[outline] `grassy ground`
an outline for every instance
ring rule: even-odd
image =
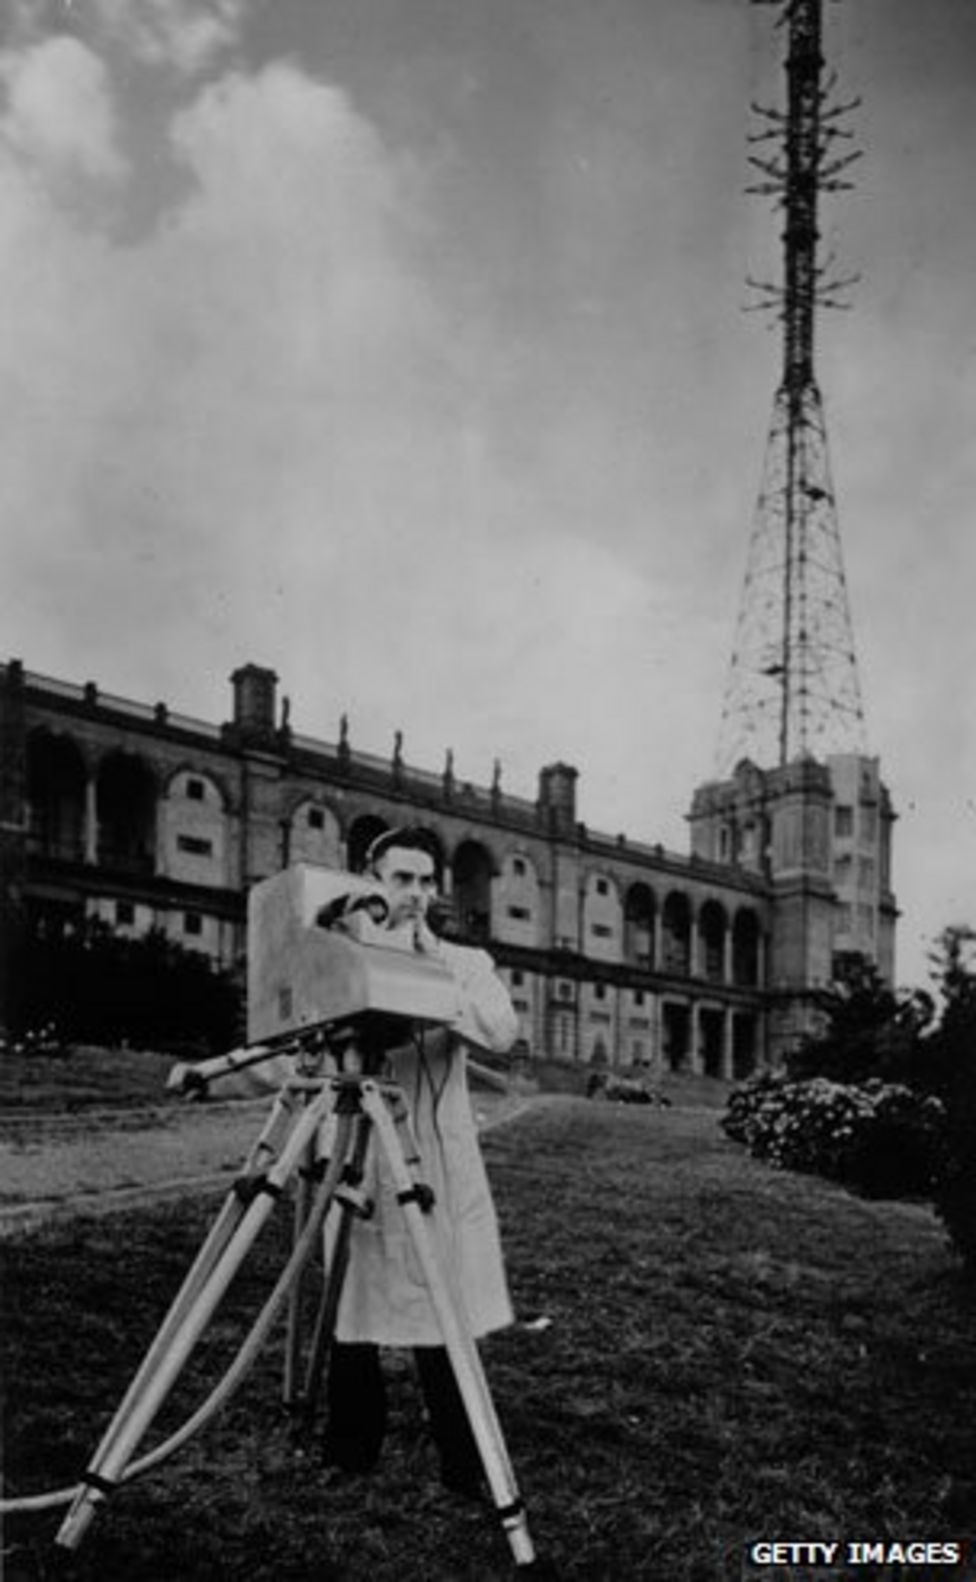
[[[58,1054],[0,1054],[0,1117],[59,1111],[77,1111],[94,1107],[117,1108],[162,1102],[166,1078],[174,1063],[175,1056],[155,1052],[109,1049],[77,1044]],[[584,1094],[591,1068],[565,1062],[535,1061],[514,1084],[519,1090]],[[717,1080],[706,1081],[684,1074],[666,1073],[654,1086],[674,1103],[717,1108],[724,1106],[730,1084]],[[500,1072],[508,1070],[500,1060],[496,1064]],[[472,1088],[485,1088],[473,1077]]]
[[[0,1117],[161,1103],[164,1098],[165,1080],[174,1063],[173,1055],[150,1052],[68,1045],[63,1053],[0,1054]]]
[[[704,1109],[647,1110],[555,1098],[485,1138],[518,1311],[552,1320],[544,1331],[519,1327],[491,1339],[483,1349],[494,1396],[529,1509],[534,1540],[564,1578],[667,1582],[766,1582],[774,1577],[961,1578],[969,1569],[758,1570],[744,1560],[751,1540],[976,1540],[976,1293],[958,1275],[940,1232],[924,1209],[864,1203],[816,1180],[775,1174],[740,1155]],[[74,1555],[51,1549],[61,1511],[7,1518],[5,1582],[238,1582],[490,1582],[511,1575],[508,1551],[491,1518],[440,1493],[409,1365],[389,1357],[393,1423],[381,1473],[367,1482],[323,1495],[317,1463],[294,1450],[278,1402],[280,1370],[274,1345],[228,1410],[172,1462],[114,1496]],[[199,1205],[186,1205],[48,1230],[5,1247],[3,1350],[9,1495],[74,1483],[156,1326],[209,1217]],[[260,1247],[180,1386],[183,1410],[196,1401],[266,1287],[285,1226]]]

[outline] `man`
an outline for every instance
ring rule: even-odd
[[[392,830],[380,836],[368,850],[366,867],[384,888],[389,906],[385,929],[409,938],[416,950],[443,963],[457,981],[461,1008],[455,1027],[415,1032],[408,1042],[390,1052],[391,1073],[403,1089],[421,1156],[423,1179],[434,1191],[439,1220],[472,1333],[478,1337],[513,1322],[496,1220],[467,1090],[465,1047],[504,1053],[513,1042],[518,1028],[511,1002],[486,952],[441,942],[429,927],[428,912],[437,892],[436,864],[429,839],[421,830]],[[348,1267],[339,1308],[327,1387],[326,1463],[345,1472],[366,1472],[377,1463],[385,1427],[385,1393],[378,1347],[413,1347],[444,1483],[458,1492],[476,1494],[481,1479],[480,1460],[393,1183],[378,1149],[373,1149],[365,1189],[377,1207],[371,1220],[353,1222]]]
[[[437,893],[436,861],[429,837],[419,829],[395,829],[378,836],[367,853],[366,868],[384,892],[389,909],[381,926],[392,942],[437,960],[455,977],[461,1007],[454,1026],[415,1030],[388,1054],[389,1074],[401,1085],[421,1158],[421,1175],[434,1192],[436,1220],[472,1334],[477,1338],[513,1322],[497,1224],[467,1089],[465,1049],[504,1053],[514,1041],[518,1027],[510,999],[486,952],[442,942],[430,928],[428,913]],[[370,1472],[378,1460],[386,1427],[386,1401],[380,1347],[413,1348],[445,1487],[474,1497],[481,1489],[481,1462],[386,1159],[378,1147],[371,1147],[362,1189],[375,1205],[372,1218],[351,1223],[348,1263],[338,1310],[326,1389],[328,1416],[323,1456],[333,1478]],[[223,1092],[249,1093],[278,1084],[288,1073],[289,1057],[278,1057],[220,1083]]]

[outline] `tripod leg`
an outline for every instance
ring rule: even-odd
[[[452,1291],[430,1219],[425,1216],[430,1207],[407,1165],[393,1119],[376,1083],[366,1080],[362,1085],[362,1104],[375,1127],[397,1189],[397,1193],[418,1258],[500,1520],[506,1532],[517,1565],[532,1565],[535,1558],[524,1509],[479,1355],[458,1292]]]
[[[300,1361],[302,1304],[304,1277],[300,1275],[291,1290],[288,1305],[282,1400],[287,1407],[294,1407],[297,1395],[296,1382]],[[310,1213],[317,1170],[317,1139],[313,1138],[307,1147],[304,1160],[298,1172],[298,1186],[295,1196],[293,1227],[293,1245],[298,1245]]]
[[[125,1395],[102,1441],[100,1452],[104,1456],[109,1454],[116,1435],[129,1418],[147,1383],[168,1350],[199,1294],[205,1287],[246,1212],[246,1203],[238,1188],[239,1182],[257,1173],[276,1157],[290,1124],[296,1101],[294,1095],[285,1089],[278,1094],[259,1135],[249,1151],[240,1176],[224,1200],[213,1224]]]
[[[302,1405],[306,1424],[311,1422],[320,1390],[329,1348],[334,1333],[339,1303],[348,1263],[350,1237],[353,1218],[368,1214],[365,1206],[354,1194],[361,1183],[370,1134],[369,1118],[360,1113],[357,1120],[355,1143],[340,1187],[334,1195],[342,1211],[326,1274],[326,1283],[314,1328],[307,1367]]]
[[[167,1327],[167,1344],[151,1347],[153,1366],[140,1369],[140,1391],[131,1390],[92,1460],[82,1485],[55,1539],[66,1548],[76,1547],[93,1516],[97,1505],[121,1480],[136,1447],[150,1426],[259,1233],[312,1136],[332,1104],[332,1091],[324,1091],[300,1114],[277,1160],[260,1182],[242,1218],[207,1277],[186,1304],[178,1323]]]

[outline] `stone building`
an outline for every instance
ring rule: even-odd
[[[69,929],[94,916],[129,934],[155,928],[235,969],[243,961],[247,888],[297,860],[356,869],[378,831],[406,821],[429,829],[440,853],[447,933],[491,948],[519,1015],[522,1056],[738,1077],[775,1058],[806,1024],[816,991],[830,980],[836,951],[861,951],[892,972],[895,907],[889,889],[891,809],[873,759],[797,765],[765,774],[744,763],[731,782],[698,788],[692,804],[690,856],[591,830],[576,819],[577,770],[559,762],[541,768],[535,801],[504,793],[498,771],[490,788],[456,779],[450,753],[440,774],[406,764],[399,735],[389,760],[351,748],[345,719],[334,744],[297,735],[279,711],[274,672],[250,663],[234,672],[232,718],[219,726],[33,672],[14,660],[0,668],[3,767],[0,782],[0,851],[5,911],[20,908],[47,928]]]
[[[830,756],[824,764],[807,757],[765,772],[744,760],[729,781],[707,784],[695,790],[690,817],[693,853],[710,862],[732,862],[764,877],[767,882],[769,938],[766,981],[768,1046],[782,1052],[816,1027],[818,992],[854,961],[872,961],[887,982],[894,982],[896,907],[891,888],[892,834],[895,814],[876,759],[852,753]]]

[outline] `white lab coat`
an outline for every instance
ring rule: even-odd
[[[419,1032],[415,1041],[391,1052],[388,1069],[404,1092],[422,1162],[419,1176],[434,1191],[435,1207],[427,1222],[435,1227],[450,1275],[452,1294],[463,1303],[472,1334],[477,1337],[512,1323],[513,1316],[503,1264],[497,1221],[479,1145],[466,1079],[465,1045],[501,1054],[512,1045],[518,1026],[510,1000],[487,952],[441,943],[441,958],[458,981],[462,1008],[456,1026]],[[440,1344],[442,1337],[402,1209],[381,1149],[372,1142],[363,1189],[375,1205],[371,1219],[352,1222],[349,1261],[336,1323],[336,1338],[341,1342],[371,1342],[389,1347]],[[286,1073],[279,1058],[219,1081],[220,1094],[250,1094],[277,1084]],[[337,1219],[333,1211],[327,1220],[327,1247]]]

